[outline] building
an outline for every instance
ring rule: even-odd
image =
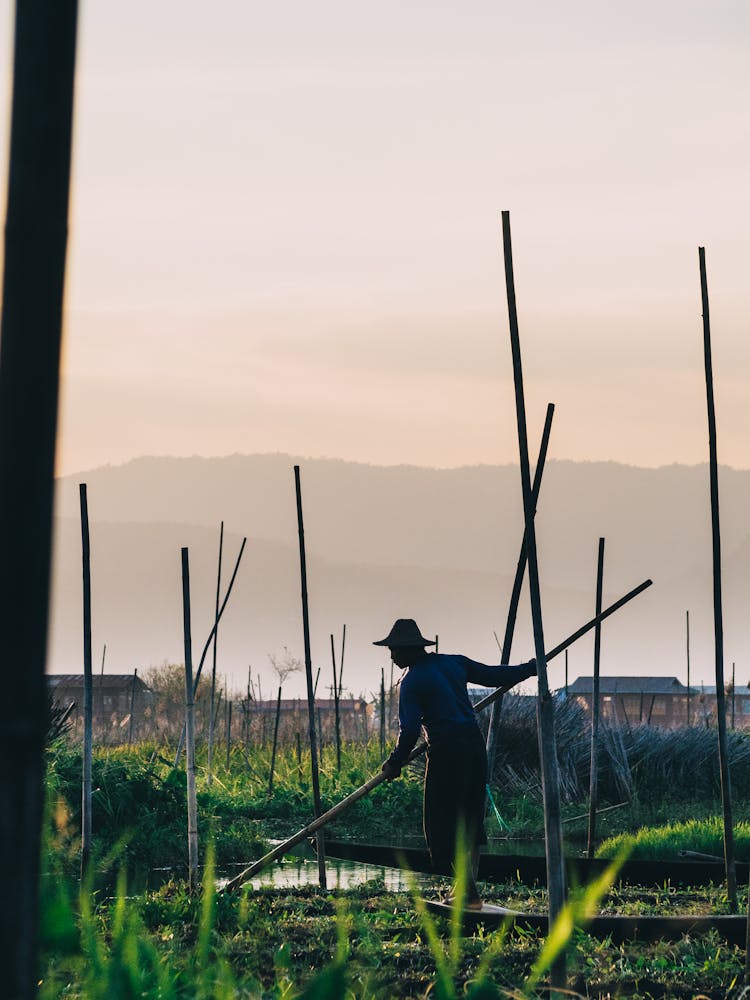
[[[706,686],[685,686],[677,677],[600,676],[600,712],[603,719],[626,725],[646,724],[667,728],[675,728],[689,724],[710,725],[716,723],[716,688]],[[591,712],[593,688],[593,676],[577,678],[567,689],[567,696],[576,700],[587,713]],[[734,715],[736,728],[750,728],[750,688],[738,688],[734,695]],[[726,695],[727,722],[731,726],[732,696],[731,691]]]
[[[143,710],[152,702],[150,688],[139,678],[131,674],[93,674],[92,679],[93,726],[98,727],[125,727],[129,721],[132,701],[134,718],[138,721],[143,715]],[[48,689],[56,702],[66,709],[72,702],[75,706],[70,717],[76,726],[83,719],[84,691],[84,674],[49,674],[47,678]]]

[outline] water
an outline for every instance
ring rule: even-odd
[[[438,879],[419,873],[410,874],[394,868],[351,861],[328,858],[325,863],[328,889],[350,889],[375,879],[383,882],[386,891],[408,891],[415,883],[421,889],[436,887]],[[317,860],[288,857],[273,864],[246,883],[255,888],[268,887],[282,889],[319,885],[319,876]],[[221,888],[233,877],[248,866],[224,866],[216,887]]]

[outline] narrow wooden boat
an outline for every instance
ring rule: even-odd
[[[579,924],[580,928],[595,937],[610,937],[616,943],[627,941],[676,941],[687,935],[693,935],[715,930],[729,943],[744,947],[746,939],[747,919],[745,915],[684,915],[666,916],[644,915],[608,915],[595,917]],[[488,904],[480,910],[464,910],[461,918],[465,927],[481,924],[495,926],[517,924],[547,932],[548,916],[542,913],[526,913]],[[451,917],[454,909],[446,903],[429,900],[424,900],[428,910],[437,915]]]
[[[722,883],[724,877],[724,867],[721,861],[681,860],[652,861],[635,859],[625,862],[620,870],[617,881],[624,884],[691,886]],[[326,839],[326,853],[331,857],[390,867],[406,868],[416,872],[430,873],[431,869],[428,852],[424,849],[399,847],[388,845],[376,845]],[[485,853],[480,857],[479,880],[498,883],[517,881],[530,885],[546,885],[546,861],[543,856],[505,855]],[[603,873],[609,862],[603,859],[571,858],[566,859],[567,877],[570,885],[586,884]],[[737,862],[737,880],[740,885],[748,882],[748,863]]]

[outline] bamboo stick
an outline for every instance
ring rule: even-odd
[[[105,663],[106,651],[107,647],[105,642],[103,649],[101,664],[100,676],[104,676],[104,667]]]
[[[565,676],[564,674],[565,680],[565,694],[567,699],[568,693],[568,686],[569,688],[568,679],[568,652],[566,649],[565,656]]]
[[[312,676],[306,560],[300,474],[300,467],[295,464],[294,469],[299,545],[304,651],[307,686],[309,733],[313,794],[314,816],[319,817],[322,811],[320,794],[317,745],[315,727],[315,697]],[[325,849],[324,837],[321,831],[316,838],[318,853],[319,882],[321,888],[326,888]]]
[[[344,662],[346,635],[346,624],[343,624],[342,637],[341,654],[339,664],[339,698],[341,697],[342,691],[342,681]]]
[[[380,751],[382,757],[385,753],[386,736],[385,725],[385,693],[384,668],[381,667],[380,705]]]
[[[716,417],[715,413],[711,349],[709,308],[705,256],[705,248],[699,247],[699,265],[703,318],[704,352],[708,421],[713,567],[713,587],[716,689],[718,742],[723,814],[725,870],[729,903],[733,910],[737,909],[736,872],[732,818],[732,799],[726,739],[726,722],[724,688],[723,645],[723,626],[718,471]]]
[[[82,790],[82,824],[81,877],[85,878],[90,860],[92,831],[92,750],[93,698],[91,619],[91,589],[90,544],[87,493],[87,485],[81,482],[79,489],[82,549],[83,613],[84,710],[83,759]]]
[[[322,815],[315,818],[307,825],[227,883],[222,891],[234,891],[268,865],[282,856],[303,840],[320,830],[324,825],[343,813],[346,809],[386,780],[385,772],[380,771],[365,783]],[[605,609],[600,616],[587,622],[550,651],[546,657],[547,661],[551,660],[592,629],[599,621],[603,621],[645,590],[653,581],[647,580]],[[473,706],[476,715],[511,688],[499,687]],[[426,752],[427,744],[422,742],[409,754],[408,761],[414,760]],[[367,715],[365,710],[362,716],[366,728]]]
[[[212,667],[210,697],[208,742],[207,759],[207,783],[210,787],[212,781],[214,738],[214,711],[216,684],[217,656],[218,622],[220,600],[221,574],[223,547],[224,522],[223,519],[220,523],[220,532],[217,577],[215,604],[214,634],[212,648]]]
[[[131,688],[130,711],[128,741],[128,747],[131,747],[134,725],[134,719],[135,699],[137,676],[137,667],[134,671],[133,680]]]
[[[503,243],[510,337],[513,366],[524,516],[527,544],[528,574],[538,680],[538,722],[545,823],[545,835],[550,927],[554,923],[564,906],[566,893],[560,803],[559,777],[553,703],[547,676],[536,542],[534,511],[529,462],[523,380],[514,281],[509,212],[503,211],[502,216]],[[553,993],[566,985],[565,953],[562,948],[550,971],[550,981]]]
[[[509,663],[522,586],[527,564],[526,530],[524,531],[509,604],[503,643],[501,649],[501,663]],[[532,488],[534,511],[535,515],[539,496],[554,412],[554,404],[548,403]],[[492,707],[489,721],[486,745],[488,765],[488,782],[493,776],[496,756],[497,736],[501,711],[502,699],[499,699]]]
[[[340,772],[341,764],[341,740],[340,717],[340,694],[337,679],[334,640],[333,634],[330,634],[331,653],[333,678],[333,690],[335,713],[335,724],[337,772]]]
[[[228,773],[230,766],[231,740],[232,705],[232,702],[227,693],[225,694],[226,710],[226,757],[225,764],[226,770]]]
[[[600,663],[601,625],[596,625],[594,633],[594,665],[592,699],[590,757],[589,817],[588,826],[587,855],[590,860],[595,856],[595,832],[597,803],[597,744],[599,728],[600,706]],[[600,536],[598,546],[596,589],[596,615],[600,614],[602,607],[603,572],[605,539]]]
[[[731,729],[734,730],[735,728],[735,664],[733,661],[732,666],[732,684],[731,707]]]
[[[189,562],[188,549],[184,547],[181,550],[182,575],[184,656],[185,661],[186,739],[187,771],[188,852],[188,879],[190,891],[195,891],[198,885],[198,841],[195,766],[194,688],[193,682]]]
[[[47,688],[44,674],[47,644],[54,469],[67,234],[77,10],[76,0],[42,0],[16,4],[9,154],[0,353],[0,619],[3,637],[3,676],[8,694],[0,700],[0,856],[5,860],[0,873],[0,964],[5,992],[16,1000],[32,1000],[38,988],[37,947],[40,836],[44,796],[44,746],[47,728]]]
[[[272,749],[272,753],[270,765],[268,791],[269,798],[272,794],[278,737],[281,703],[282,687],[280,683],[278,690],[276,710]]]
[[[690,631],[689,610],[686,610],[686,645],[687,667],[687,725],[691,726],[691,702],[690,679]]]

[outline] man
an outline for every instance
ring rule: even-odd
[[[536,674],[535,659],[517,666],[481,664],[464,656],[427,653],[425,648],[436,643],[424,638],[413,619],[398,619],[386,638],[373,644],[389,648],[392,661],[406,672],[401,682],[399,701],[399,734],[395,749],[382,766],[388,780],[396,779],[424,727],[428,746],[424,790],[423,820],[424,831],[434,870],[440,874],[450,875],[454,864],[458,830],[462,830],[465,845],[470,854],[465,907],[481,910],[482,902],[476,885],[479,845],[486,843],[483,821],[487,770],[485,745],[467,691],[468,682],[490,687],[511,686]]]

